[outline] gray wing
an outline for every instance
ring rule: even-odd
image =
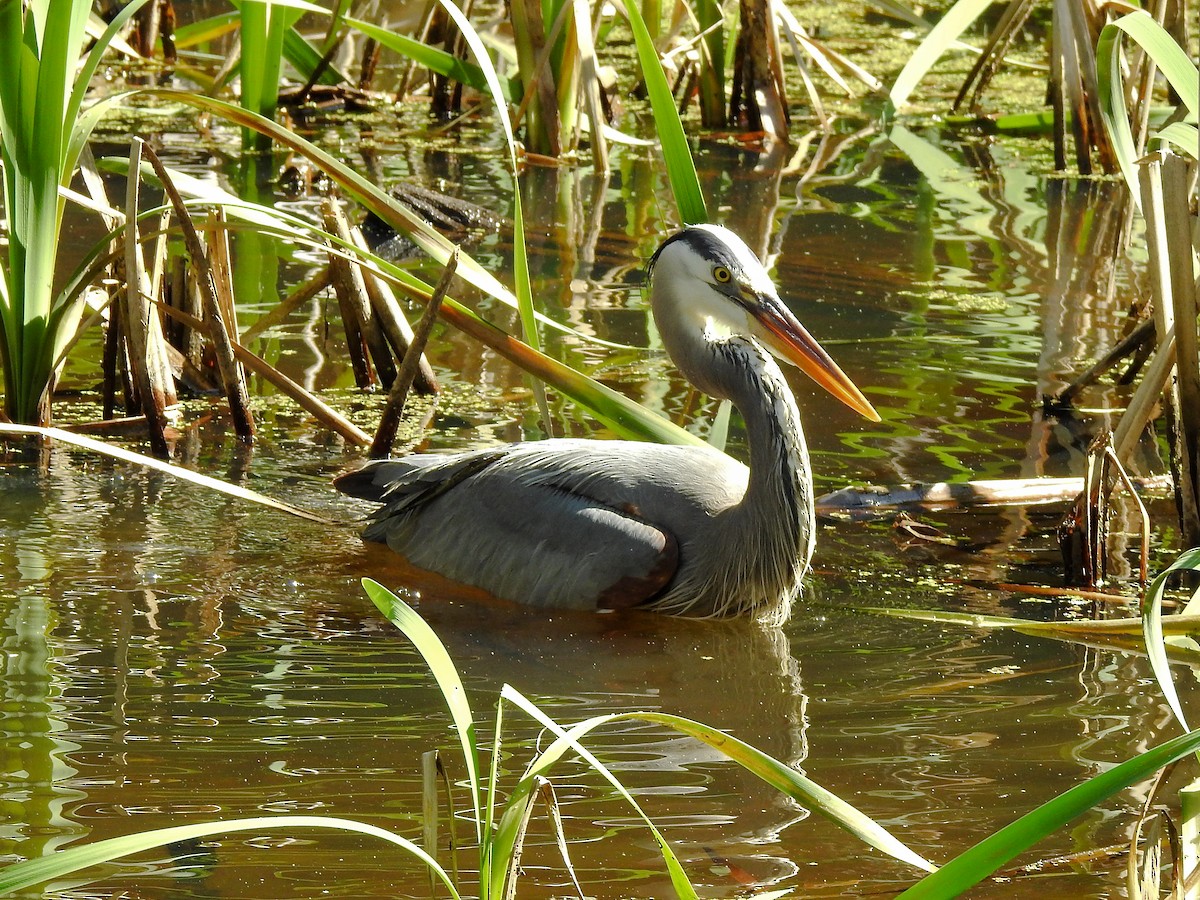
[[[536,453],[523,454],[520,446],[448,456],[420,456],[371,464],[336,480],[336,487],[350,495],[384,502],[363,535],[367,539],[386,543],[414,565],[513,601],[542,607],[588,609],[634,606],[651,598],[669,583],[678,566],[679,550],[674,536],[638,517],[632,505],[586,496],[554,481],[569,481],[584,454],[567,445],[550,460],[540,446]]]

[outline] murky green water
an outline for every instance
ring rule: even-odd
[[[398,587],[389,551],[360,543],[355,532],[302,522],[86,454],[57,447],[46,471],[15,462],[0,468],[0,637],[4,650],[4,718],[0,736],[0,860],[144,829],[222,817],[304,812],[358,818],[420,838],[420,753],[441,747],[455,777],[463,776],[442,702],[415,653],[371,607],[356,584],[365,575]],[[1041,582],[1056,577],[1055,512],[951,513],[928,520],[975,543],[973,552],[902,547],[885,522],[829,524],[822,532],[806,602],[780,632],[743,622],[700,623],[643,616],[539,614],[428,597],[413,600],[447,645],[485,722],[503,682],[519,688],[562,723],[605,712],[645,709],[678,713],[716,725],[785,760],[875,817],[920,852],[939,862],[1075,783],[1175,733],[1139,661],[1101,650],[892,620],[855,610],[881,604],[1049,615],[1048,606],[957,583],[969,579]],[[1059,183],[1015,156],[1018,148],[900,133],[854,139],[814,179],[724,144],[703,145],[704,179],[718,217],[771,257],[782,294],[876,404],[885,421],[870,425],[797,380],[820,491],[850,483],[1080,474],[1088,436],[1122,400],[1109,386],[1087,393],[1077,422],[1044,417],[1039,400],[1113,341],[1128,305],[1130,271],[1117,271],[1111,300],[1091,237],[1116,213],[1109,185]],[[591,744],[660,824],[705,896],[732,897],[775,885],[802,897],[892,895],[914,875],[671,732],[627,725],[598,734]],[[649,160],[624,152],[608,185],[571,170],[530,169],[524,186],[537,240],[538,299],[552,316],[587,333],[639,347],[656,345],[636,273],[664,230],[669,199]],[[421,871],[382,845],[335,834],[261,832],[176,848],[107,867],[107,880],[55,884],[54,897],[424,897]],[[332,491],[328,480],[358,457],[261,388],[262,443],[246,453],[221,426],[219,406],[190,405],[177,451],[186,464],[348,522],[364,509]],[[670,888],[649,835],[595,775],[568,761],[555,779],[573,859],[590,896],[667,897]],[[438,333],[430,357],[449,384],[420,447],[467,447],[535,435],[538,425],[526,383],[511,367],[451,333]],[[504,211],[510,182],[499,163],[455,145],[421,149],[377,133],[379,179],[415,178]],[[299,381],[370,408],[379,401],[356,397],[322,298],[268,331],[256,348]],[[554,350],[646,403],[703,431],[713,408],[683,385],[661,354],[605,350],[572,340]],[[1119,863],[1089,873],[1069,869],[981,889],[977,896],[1121,896]],[[1141,792],[1121,795],[1037,849],[1046,856],[1123,842]],[[532,828],[522,897],[571,894],[542,818]],[[539,738],[538,728],[510,709],[502,768],[512,783]],[[307,268],[299,251],[242,324],[249,324]],[[557,431],[606,435],[566,403],[553,403]],[[481,262],[506,272],[505,237],[488,238],[474,249]],[[87,363],[68,371],[68,386],[93,386],[97,371]],[[325,137],[353,148],[354,127],[340,124]],[[511,324],[510,312],[484,305],[493,318]]]

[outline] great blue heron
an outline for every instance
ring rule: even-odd
[[[638,606],[661,612],[697,616],[753,614],[775,621],[785,620],[808,565],[814,542],[813,497],[808,455],[794,398],[772,355],[798,366],[851,408],[878,422],[878,413],[780,300],[767,271],[740,238],[723,227],[704,225],[685,228],[665,240],[651,259],[648,273],[652,311],[664,345],[683,374],[705,394],[732,401],[743,418],[749,445],[749,469],[714,449],[633,442],[561,439],[527,442],[448,455],[430,454],[374,462],[335,480],[344,493],[384,503],[363,536],[387,544],[413,566],[506,599],[536,606],[595,610]]]

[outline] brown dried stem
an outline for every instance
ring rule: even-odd
[[[451,256],[416,328],[411,342],[388,396],[375,437],[369,452],[370,458],[384,458],[390,453],[401,420],[409,389],[418,370],[430,334],[458,263],[458,251],[456,247]]]

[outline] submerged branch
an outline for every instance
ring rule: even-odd
[[[960,483],[920,483],[883,487],[845,488],[822,495],[815,500],[818,513],[920,507],[951,507],[1052,504],[1072,501],[1084,488],[1084,479],[1080,477],[989,480]],[[1168,493],[1172,487],[1171,478],[1168,474],[1130,479],[1139,493]]]

